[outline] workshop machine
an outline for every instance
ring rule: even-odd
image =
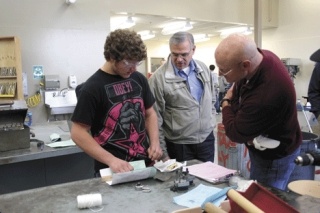
[[[6,151],[26,148],[30,148],[30,130],[28,126],[24,125],[24,123],[28,109],[25,100],[15,100],[13,101],[0,101],[0,139],[1,137],[0,144],[0,151]]]

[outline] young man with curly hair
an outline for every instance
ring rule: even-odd
[[[153,108],[155,100],[150,90],[146,77],[136,71],[137,65],[147,57],[146,47],[141,38],[136,32],[128,30],[115,30],[108,35],[104,47],[104,56],[106,60],[102,67],[95,72],[90,78],[77,89],[78,93],[78,101],[71,119],[73,123],[71,131],[71,135],[72,139],[82,150],[95,159],[95,173],[97,177],[100,169],[108,167],[114,172],[126,172],[134,169],[128,162],[141,159],[145,160],[147,166],[152,164],[155,160],[162,158],[162,152],[159,141],[157,121],[157,115]]]

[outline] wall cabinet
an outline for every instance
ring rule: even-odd
[[[10,37],[0,37],[0,101],[22,100],[23,98],[22,72],[20,42],[18,38],[14,36]]]

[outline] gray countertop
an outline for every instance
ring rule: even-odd
[[[110,186],[99,178],[90,179],[78,181],[23,191],[0,195],[0,213],[15,212],[26,212],[39,213],[48,212],[52,213],[59,212],[66,212],[70,213],[74,212],[91,213],[92,209],[78,209],[77,196],[94,193],[99,193],[102,197],[102,205],[103,209],[99,212],[117,212],[140,213],[169,213],[176,210],[187,208],[173,203],[173,197],[180,195],[187,191],[174,192],[169,189],[173,184],[172,179],[168,181],[163,182],[153,179],[148,179],[139,181],[143,185],[148,186],[152,191],[148,193],[135,190],[135,185],[139,182],[137,181]],[[320,199],[304,196],[300,196],[292,193],[282,192],[281,198],[285,197],[286,202],[295,207],[299,212],[318,213],[318,208],[320,204]],[[205,185],[212,186],[210,183],[197,179],[194,180],[195,187],[201,183]],[[222,188],[226,186],[224,183],[215,187]]]
[[[162,213],[168,213],[180,209],[187,208],[173,203],[173,197],[185,193],[186,191],[173,192],[169,189],[173,184],[175,173],[157,173],[162,178],[166,177],[167,181],[163,182],[152,178],[138,181],[131,182],[110,186],[100,178],[95,178],[44,187],[23,191],[0,195],[0,213],[15,212],[30,212],[34,213],[41,212],[83,212],[92,212],[92,209],[78,209],[77,196],[86,194],[97,193],[101,194],[102,198],[102,208],[101,212],[116,212],[149,213],[153,212]],[[143,192],[134,188],[139,181],[143,186],[147,186],[152,190],[149,192]],[[206,185],[212,185],[209,183],[196,178],[191,189],[202,183]],[[199,162],[196,159],[188,162],[188,166]],[[226,186],[224,183],[216,186],[222,188]]]
[[[175,173],[162,173],[158,172],[157,176],[167,180],[168,181],[162,181],[152,178],[115,185],[110,186],[100,178],[95,178],[67,183],[18,192],[8,194],[0,195],[0,213],[15,212],[30,212],[34,213],[41,212],[48,212],[52,213],[59,212],[80,212],[84,213],[94,212],[90,209],[78,209],[77,196],[86,194],[97,193],[101,194],[102,198],[102,208],[101,212],[117,212],[140,213],[170,213],[173,211],[186,208],[178,205],[173,202],[173,197],[183,194],[188,191],[179,191],[175,192],[170,190],[170,187],[173,186],[173,181],[175,177]],[[143,192],[134,188],[138,182],[150,188],[151,192]],[[197,186],[201,183],[207,185],[211,184],[202,180],[195,178],[193,182],[194,184],[190,190]],[[192,165],[196,163],[201,163],[197,160],[188,161],[187,165]],[[220,188],[226,187],[226,184],[214,185]]]
[[[163,183],[150,179],[141,181],[142,184],[150,186],[152,192],[146,193],[134,189],[136,182],[134,182],[110,186],[99,178],[95,178],[87,180],[79,181],[30,190],[3,195],[0,196],[0,212],[4,213],[9,212],[69,212],[93,212],[89,209],[78,209],[77,204],[77,196],[80,195],[94,193],[100,193],[102,196],[102,201],[104,209],[100,212],[132,212],[147,213],[156,212],[160,213],[171,212],[177,209],[183,209],[184,207],[174,204],[172,200],[173,196],[178,195],[178,193],[170,191],[169,189],[171,182]]]
[[[45,145],[42,150],[37,146],[37,142],[30,142],[30,148],[26,149],[22,149],[0,152],[0,165],[4,165],[7,164],[27,161],[58,156],[72,154],[82,152],[82,151],[79,147],[75,146],[60,148],[52,148]],[[55,121],[53,122],[49,122],[41,124],[31,126],[30,131],[35,133],[35,137],[32,137],[32,139],[37,139],[42,141],[46,144],[52,143],[49,136],[53,133],[59,134],[62,140],[70,140],[70,134],[68,126],[66,121]]]
[[[162,213],[168,213],[178,209],[182,209],[185,208],[173,203],[173,197],[180,194],[170,190],[171,182],[164,183],[151,179],[144,180],[140,181],[142,185],[147,185],[151,188],[151,192],[147,193],[135,190],[135,182],[110,186],[99,178],[94,178],[92,179],[57,185],[31,190],[8,194],[0,196],[0,212],[4,213],[9,212],[31,212],[35,213],[40,212],[79,212],[86,213],[93,212],[89,209],[78,209],[77,204],[77,196],[80,195],[94,193],[100,193],[102,197],[103,210],[100,212],[119,212],[142,213],[149,213],[153,212]]]
[[[144,193],[140,191],[136,191],[134,187],[137,182],[133,182],[111,186],[108,185],[99,178],[90,179],[44,187],[0,195],[0,213],[14,212],[93,212],[89,209],[78,209],[77,204],[77,196],[85,194],[98,193],[102,195],[103,210],[100,212],[137,212],[148,213],[152,212],[165,213],[185,208],[173,203],[173,197],[185,192],[174,192],[169,189],[173,183],[172,181],[162,182],[154,179],[150,179],[139,181],[144,185],[148,185],[151,189],[151,193]],[[82,150],[76,146],[63,148],[53,148],[46,146],[41,150],[37,146],[36,142],[32,142],[29,149],[16,150],[4,152],[0,152],[0,165],[8,164],[52,157],[82,152]],[[35,133],[35,138],[42,141],[46,144],[50,143],[49,135],[53,133],[59,134],[62,140],[67,140],[71,138],[66,120],[31,126],[31,131]],[[320,204],[320,199],[304,196],[299,196],[292,193],[272,191],[276,195],[293,206],[301,212],[318,213],[318,207]],[[198,179],[194,180],[196,186],[200,183],[207,185],[213,185]],[[220,185],[221,188],[226,185]]]

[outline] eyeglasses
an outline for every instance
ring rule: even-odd
[[[171,52],[171,55],[176,58],[178,58],[180,55],[183,59],[184,58],[188,57],[193,49],[193,47],[189,52],[185,53],[180,53],[182,54]]]
[[[129,62],[125,59],[122,60],[125,66],[129,68],[130,67],[136,67],[141,65],[142,63],[142,61],[138,62]]]
[[[225,72],[221,71],[220,67],[219,69],[219,72],[222,76],[226,76],[234,70],[232,68]],[[241,61],[236,65],[238,66],[243,62],[245,61]]]
[[[219,73],[223,76],[225,76],[232,72],[233,70],[234,69],[230,69],[230,70],[226,72],[222,72],[219,68]]]

